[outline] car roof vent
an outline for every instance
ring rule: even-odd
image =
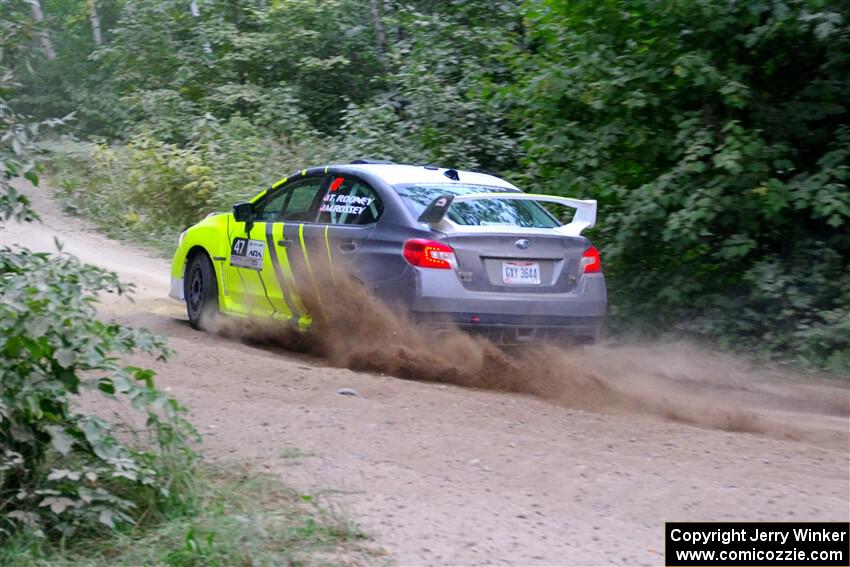
[[[453,169],[448,169],[442,174],[445,176],[454,181],[459,181],[459,175],[457,171]]]
[[[351,164],[358,164],[356,165],[365,164],[381,164],[385,165],[390,164],[394,164],[394,162],[389,160],[384,160],[368,158],[357,158],[359,159],[352,160]]]

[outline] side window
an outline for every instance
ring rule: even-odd
[[[279,215],[289,191],[281,190],[269,197],[265,198],[255,209],[255,217],[257,221],[274,221],[279,219]]]
[[[310,212],[311,206],[323,183],[324,178],[311,178],[295,182],[272,194],[257,207],[256,217],[258,221],[314,221],[313,216]]]
[[[382,204],[377,194],[371,187],[357,180],[340,177],[335,177],[331,181],[327,191],[323,197],[319,211],[318,222],[328,224],[364,225],[377,221],[382,211]]]

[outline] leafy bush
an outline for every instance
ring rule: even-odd
[[[158,90],[135,91],[123,97],[122,101],[127,107],[130,118],[127,123],[131,135],[144,134],[164,143],[185,144],[191,137],[194,122],[199,112],[197,104],[184,98],[176,91],[169,89],[156,89]]]
[[[30,205],[29,199],[9,183],[15,177],[23,177],[35,185],[39,183],[36,141],[41,131],[63,124],[69,117],[39,121],[31,121],[13,110],[0,89],[0,223],[13,219],[18,222],[35,220],[37,215]],[[0,73],[4,72],[0,67]]]
[[[60,196],[69,210],[83,213],[95,219],[108,235],[154,244],[164,251],[171,251],[176,244],[176,235],[187,226],[200,220],[206,213],[229,209],[235,203],[253,195],[307,163],[319,163],[330,158],[335,149],[331,144],[318,144],[319,134],[306,132],[291,139],[273,136],[237,116],[223,123],[210,115],[193,121],[188,128],[190,141],[184,146],[165,142],[149,132],[133,135],[126,146],[82,145],[85,151],[69,151],[68,145],[58,148],[52,160],[55,177],[62,189]]]
[[[165,358],[169,352],[163,340],[149,333],[98,320],[95,305],[98,291],[126,293],[130,287],[121,284],[116,276],[95,267],[83,265],[70,255],[35,254],[24,248],[0,247],[0,433],[0,544],[11,535],[25,532],[38,536],[55,536],[64,540],[82,529],[129,524],[167,504],[172,510],[189,492],[185,491],[194,458],[186,443],[194,431],[182,417],[183,407],[154,388],[151,371],[121,364],[120,357],[139,350]],[[6,87],[0,100],[0,231],[11,217],[20,222],[38,218],[28,199],[11,185],[10,181],[19,174],[37,186],[37,138],[42,128],[62,123],[56,120],[31,122],[6,101],[14,98],[14,89]],[[85,411],[85,395],[123,399],[146,416],[143,445],[133,446],[103,418]],[[25,41],[19,35],[3,36],[3,48]],[[16,29],[14,20],[3,20],[4,31]],[[0,68],[3,79],[12,79],[11,69]]]
[[[526,4],[526,35],[511,57],[518,80],[499,91],[502,102],[511,108],[515,126],[524,133],[524,178],[552,193],[592,197],[600,201],[600,224],[596,238],[604,254],[616,324],[620,329],[686,332],[740,348],[847,370],[850,351],[845,325],[850,284],[850,126],[847,113],[850,85],[850,31],[846,6],[840,2],[795,1],[722,3],[706,0],[669,4],[640,0],[618,3],[562,3],[539,0]]]
[[[276,477],[256,474],[247,475],[207,464],[196,469],[198,507],[193,514],[175,516],[141,530],[111,532],[108,537],[88,539],[62,547],[49,548],[36,538],[20,536],[5,546],[0,546],[0,565],[66,567],[111,567],[115,565],[190,567],[244,565],[288,565],[309,566],[382,564],[387,562],[380,550],[364,541],[366,537],[357,527],[323,502],[322,496],[306,495],[283,486]]]
[[[48,255],[4,248],[0,263],[2,303],[0,307],[0,373],[3,377],[0,403],[0,539],[22,526],[39,534],[69,536],[79,529],[101,524],[111,527],[130,523],[186,496],[181,482],[188,482],[194,458],[186,443],[195,432],[182,417],[185,410],[174,400],[154,388],[152,371],[122,364],[121,356],[140,350],[163,359],[170,353],[163,339],[146,332],[98,320],[95,308],[97,292],[125,293],[130,289],[113,274],[81,263],[68,254]],[[106,420],[83,409],[91,396],[120,400],[142,412],[146,420],[142,432],[149,437],[130,445],[130,433],[119,434]]]

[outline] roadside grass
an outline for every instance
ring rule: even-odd
[[[315,457],[316,454],[308,451],[304,451],[300,449],[293,447],[286,447],[281,450],[279,455],[281,459],[291,460],[296,462],[306,458]]]
[[[186,227],[159,216],[140,214],[128,203],[127,195],[113,189],[124,185],[128,191],[130,182],[126,177],[128,172],[118,164],[111,162],[104,164],[95,173],[94,160],[95,145],[87,142],[67,141],[43,142],[40,146],[47,154],[45,175],[48,189],[68,214],[86,219],[95,225],[100,232],[113,239],[131,242],[148,247],[160,256],[170,258],[176,249],[179,234]]]
[[[0,548],[0,565],[11,567],[81,566],[102,567],[121,565],[186,567],[205,566],[349,565],[386,564],[379,552],[367,546],[367,536],[341,514],[320,504],[315,496],[302,495],[273,478],[253,473],[240,475],[207,465],[200,469],[196,479],[198,501],[193,511],[183,510],[156,523],[143,523],[131,529],[52,544],[42,539],[26,535],[15,536]]]

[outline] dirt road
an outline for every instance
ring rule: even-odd
[[[202,451],[210,459],[241,464],[270,474],[343,510],[387,549],[389,561],[407,565],[659,565],[663,555],[663,522],[678,520],[848,520],[850,495],[848,445],[849,381],[787,375],[748,366],[745,362],[680,346],[606,346],[567,355],[550,380],[569,382],[577,372],[599,377],[635,404],[606,406],[603,399],[589,404],[567,397],[549,399],[411,380],[332,367],[320,359],[194,331],[187,325],[183,306],[168,299],[168,262],[134,246],[109,240],[61,213],[53,202],[29,188],[45,224],[8,227],[2,241],[52,251],[54,235],[83,260],[109,268],[138,286],[135,304],[109,299],[103,315],[166,334],[177,353],[167,365],[155,365],[160,383],[190,407],[194,423],[204,435]],[[357,396],[338,395],[340,388],[356,389]]]

